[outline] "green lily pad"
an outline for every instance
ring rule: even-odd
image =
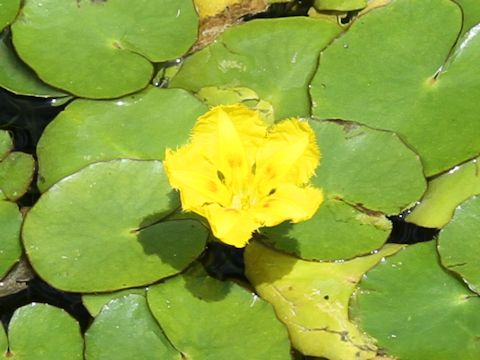
[[[18,199],[26,193],[32,180],[35,168],[35,162],[32,156],[28,154],[20,152],[12,152],[0,162],[0,190],[7,199],[14,201]]]
[[[20,0],[0,0],[0,31],[4,28],[14,20],[19,10],[20,6]]]
[[[3,130],[0,130],[0,161],[4,159],[10,152],[13,148],[13,143],[11,138],[8,132]]]
[[[148,288],[147,295],[148,303],[153,314],[161,326],[165,334],[175,348],[181,352],[184,359],[230,359],[234,360],[255,359],[291,359],[290,352],[290,344],[286,330],[276,318],[271,305],[231,281],[223,282],[210,277],[198,266],[192,270],[161,283]]]
[[[196,92],[205,87],[215,86],[238,87],[248,87],[257,93],[259,97],[273,105],[277,119],[295,116],[307,116],[310,112],[310,104],[307,88],[308,82],[317,64],[319,51],[342,31],[341,27],[329,21],[298,17],[294,18],[261,19],[250,21],[244,24],[227,29],[214,43],[187,58],[177,75],[172,79],[171,87],[180,87]]]
[[[132,289],[126,289],[114,292],[109,293],[89,294],[84,294],[82,297],[82,302],[90,314],[95,317],[99,314],[102,309],[102,307],[112,300],[121,298],[131,294],[139,295],[145,297],[145,288],[134,288]]]
[[[448,58],[462,26],[462,14],[458,5],[448,0],[393,0],[387,5],[370,11],[355,21],[346,33],[335,41],[321,54],[318,69],[311,83],[312,109],[314,115],[322,119],[339,119],[355,121],[377,129],[384,129],[398,133],[403,140],[420,155],[428,176],[441,172],[480,153],[480,143],[478,139],[480,123],[476,114],[480,111],[480,73],[477,68],[478,59],[480,55],[480,36],[474,31],[467,33],[457,50]]]
[[[480,293],[480,265],[478,257],[478,250],[480,247],[480,196],[475,196],[460,205],[456,210],[452,219],[440,233],[438,240],[438,249],[442,264],[448,269],[459,274],[473,291]]]
[[[86,358],[90,360],[104,360],[108,359],[125,360],[137,359],[154,360],[160,359],[164,360],[182,360],[181,356],[170,344],[149,310],[145,297],[138,295],[132,294],[111,301],[105,305],[88,330],[85,335],[86,348],[85,353]]]
[[[125,0],[92,1],[88,0],[71,1],[57,0],[26,0],[16,22],[12,25],[13,43],[20,57],[47,83],[78,96],[94,98],[110,98],[122,96],[139,90],[146,87],[153,75],[154,70],[152,62],[161,62],[181,56],[189,49],[196,39],[198,22],[198,18],[191,0],[145,0],[133,7],[131,1]]]
[[[83,340],[78,323],[64,311],[60,309],[46,304],[32,303],[16,310],[11,319],[8,328],[8,341],[3,327],[0,327],[0,344],[3,354],[2,358],[14,360],[16,359],[27,360],[79,360],[83,359]]]
[[[111,291],[148,284],[181,271],[203,251],[208,232],[200,223],[190,220],[157,222],[180,206],[177,196],[172,192],[160,161],[143,161],[122,159],[93,164],[57,183],[46,192],[28,213],[23,228],[23,239],[26,252],[35,271],[50,284],[65,291],[84,292]]]
[[[383,261],[365,274],[351,302],[351,317],[367,333],[377,339],[378,345],[390,355],[403,359],[416,360],[449,360],[453,359],[472,360],[480,358],[480,345],[478,341],[480,334],[480,298],[469,290],[459,281],[442,267],[439,263],[434,240],[426,243],[419,243],[408,247]]]
[[[305,259],[329,260],[351,258],[358,255],[366,254],[381,247],[388,237],[391,227],[390,221],[384,215],[397,214],[421,197],[426,186],[419,158],[393,133],[375,130],[350,123],[318,121],[309,122],[316,133],[321,153],[321,162],[312,181],[315,186],[323,189],[326,199],[312,219],[298,224],[285,223],[273,228],[267,228],[261,231],[275,247],[297,255]]]
[[[343,11],[347,11],[356,10],[364,8],[367,4],[367,0],[315,0],[313,4],[317,10],[326,10]]]
[[[0,36],[0,87],[4,88],[16,94],[40,97],[57,97],[66,96],[67,94],[51,87],[40,80],[33,70],[23,63],[8,42],[5,34]]]
[[[22,222],[22,216],[16,204],[6,201],[0,200],[0,279],[4,277],[9,270],[19,259],[22,252],[20,241],[20,230]]]
[[[449,222],[453,215],[455,208],[468,198],[472,196],[480,193],[480,157],[466,163],[456,166],[447,172],[433,179],[428,182],[428,188],[421,201],[406,218],[406,221],[425,227],[434,228],[441,228]]]
[[[375,254],[343,262],[322,263],[305,261],[269,248],[258,242],[253,242],[247,246],[245,254],[246,275],[259,295],[274,306],[277,316],[287,326],[293,346],[305,355],[323,357],[333,360],[362,359],[371,359],[375,357],[377,349],[374,340],[363,334],[348,318],[348,302],[356,284],[364,273],[386,256],[391,255],[400,249],[401,245],[390,244]]]
[[[39,166],[38,188],[43,192],[56,182],[88,165],[95,162],[122,158],[163,160],[166,147],[175,148],[188,140],[189,133],[197,118],[208,110],[207,106],[186,91],[178,89],[159,89],[151,87],[142,92],[113,101],[75,100],[51,122],[42,135],[37,147]]]

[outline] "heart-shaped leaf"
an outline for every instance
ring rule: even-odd
[[[134,288],[128,289],[121,290],[114,292],[94,294],[84,294],[82,297],[82,302],[90,314],[95,317],[99,314],[102,309],[102,307],[112,300],[119,299],[123,297],[131,294],[140,295],[146,298],[145,288]]]
[[[172,192],[160,161],[140,161],[123,159],[93,164],[57,183],[46,192],[28,213],[23,228],[23,239],[26,252],[33,267],[40,276],[57,288],[68,291],[84,292],[109,291],[148,284],[181,271],[203,251],[208,232],[199,222],[188,220],[157,222],[179,206],[178,199]]]
[[[21,2],[20,0],[0,0],[0,31],[9,24],[13,21],[19,10]]]
[[[153,75],[154,70],[152,62],[160,62],[175,58],[184,54],[196,40],[198,20],[193,4],[191,0],[138,0],[133,7],[129,0],[80,0],[76,1],[54,0],[26,0],[17,20],[12,26],[14,45],[22,60],[32,67],[43,81],[78,96],[96,98],[110,98],[122,96],[144,88],[148,83]]]
[[[22,216],[16,204],[6,201],[0,200],[0,279],[3,278],[8,271],[18,260],[22,252],[20,241],[20,230],[22,222]]]
[[[14,201],[18,199],[26,193],[33,177],[35,166],[35,161],[31,155],[20,152],[12,152],[0,162],[0,192],[8,199]]]

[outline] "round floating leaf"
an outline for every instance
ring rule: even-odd
[[[455,167],[446,173],[439,176],[429,181],[428,188],[421,201],[406,218],[407,221],[424,227],[437,228],[441,228],[449,222],[453,215],[455,208],[461,203],[473,195],[480,194],[480,157],[473,160]]]
[[[32,180],[35,168],[35,161],[31,155],[20,152],[12,152],[0,162],[0,190],[6,198],[13,201],[18,199],[26,193]]]
[[[144,296],[133,294],[112,300],[105,305],[84,336],[86,345],[85,358],[89,360],[104,360],[109,359],[124,360],[138,359],[153,360],[177,360],[181,358],[180,354],[173,348],[150,312]]]
[[[90,314],[95,317],[99,314],[103,306],[112,300],[121,298],[128,295],[133,294],[137,295],[146,296],[145,292],[145,288],[134,288],[132,289],[127,289],[109,293],[91,294],[84,294],[82,297],[82,302]]]
[[[16,204],[9,202],[0,200],[0,279],[4,277],[10,268],[18,261],[22,251],[20,241],[20,230],[22,222],[22,217]]]
[[[14,20],[19,10],[20,6],[20,0],[0,0],[0,31]]]
[[[431,241],[410,246],[385,260],[369,271],[363,278],[356,293],[352,298],[351,313],[355,322],[370,335],[377,339],[378,346],[385,349],[387,353],[401,359],[416,360],[449,360],[453,359],[472,360],[480,358],[480,345],[478,341],[480,334],[480,298],[469,290],[451,274],[442,268],[438,261],[435,243]]]
[[[322,157],[321,162],[312,181],[315,186],[323,189],[326,199],[312,219],[298,224],[283,224],[262,231],[277,248],[294,253],[305,259],[317,259],[328,260],[349,258],[369,252],[382,246],[389,234],[391,225],[385,214],[396,214],[420,198],[426,187],[420,160],[394,133],[375,130],[349,123],[324,121],[311,121],[310,123],[316,134]]]
[[[60,179],[77,171],[91,163],[119,158],[146,159],[163,159],[167,147],[174,148],[187,141],[190,130],[199,116],[209,109],[187,91],[176,89],[159,89],[151,87],[143,92],[112,101],[75,100],[51,122],[42,135],[37,148],[39,163],[39,177],[38,186],[42,192]]]
[[[153,66],[151,62],[160,62],[183,55],[196,40],[198,19],[191,0],[141,0],[132,5],[131,1],[125,0],[92,1],[88,0],[71,1],[56,0],[27,0],[24,5],[17,20],[12,26],[14,46],[22,59],[47,83],[78,96],[96,98],[108,98],[117,97],[140,90],[146,86],[153,75]]]
[[[401,245],[388,245],[376,254],[343,262],[322,263],[305,261],[273,250],[257,242],[253,242],[247,246],[245,254],[246,275],[257,291],[262,297],[273,305],[279,319],[286,324],[294,347],[305,355],[324,357],[332,360],[361,359],[373,359],[377,350],[373,340],[359,331],[348,319],[348,302],[356,284],[364,273],[384,257],[392,254],[400,249]]]
[[[0,86],[16,94],[41,97],[53,97],[66,96],[65,93],[53,88],[42,82],[34,72],[21,61],[8,42],[6,35],[0,36]]]
[[[310,101],[308,97],[307,84],[316,66],[319,51],[329,43],[342,30],[338,25],[329,21],[311,19],[303,17],[254,20],[227,30],[212,44],[188,58],[172,81],[171,86],[197,91],[204,87],[213,86],[247,87],[255,91],[260,97],[273,105],[277,119],[293,116],[305,116],[309,114]]]
[[[0,160],[3,160],[13,148],[13,143],[11,138],[8,132],[3,130],[0,130]]]
[[[477,29],[468,33],[456,51],[447,59],[460,31],[462,24],[462,14],[458,5],[448,0],[393,0],[387,5],[373,10],[356,20],[345,34],[332,43],[321,55],[318,70],[311,83],[311,94],[313,102],[313,114],[319,118],[352,120],[372,127],[390,130],[399,134],[420,156],[424,164],[427,175],[436,174],[472,157],[480,152],[478,137],[480,126],[477,115],[480,111],[480,73],[477,66],[480,53],[480,37]]]
[[[480,265],[478,256],[480,245],[480,196],[475,196],[465,202],[456,209],[455,214],[452,219],[441,232],[438,241],[438,249],[442,264],[450,270],[459,274],[474,292],[480,293]]]
[[[167,221],[156,223],[179,206],[177,195],[172,192],[160,161],[140,161],[123,159],[93,164],[57,183],[44,194],[27,215],[23,229],[23,239],[26,252],[33,267],[39,275],[54,286],[62,290],[81,292],[110,291],[148,284],[181,271],[203,251],[208,232],[200,223],[192,220]]]
[[[6,339],[4,334],[3,327],[0,331],[3,335],[0,341],[5,358],[11,359],[32,360],[79,360],[83,359],[83,340],[78,323],[65,312],[58,308],[45,304],[32,303],[16,310],[11,319],[8,328],[8,351],[6,345]]]
[[[277,319],[270,305],[233,282],[222,282],[207,276],[204,271],[198,267],[182,275],[177,276],[162,283],[148,288],[147,297],[150,309],[174,347],[183,354],[183,358],[200,359],[230,359],[234,360],[255,359],[291,359],[290,348],[287,331]]]

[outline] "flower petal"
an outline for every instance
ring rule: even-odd
[[[216,202],[222,204],[228,204],[231,202],[232,194],[218,178],[216,168],[203,158],[202,151],[191,144],[188,144],[175,151],[168,149],[166,151],[164,165],[167,176],[172,187],[180,190],[181,200],[183,209],[189,211],[194,211],[203,216],[201,208],[205,203]]]
[[[323,192],[319,189],[312,187],[308,187],[302,188],[292,184],[282,184],[277,187],[275,192],[262,200],[256,207],[255,211],[257,220],[264,226],[275,226],[287,220],[290,220],[295,223],[310,219],[315,213],[320,205],[323,201]]]
[[[251,237],[253,232],[260,226],[258,222],[256,222],[252,215],[252,212],[247,210],[241,210],[230,208],[224,208],[215,204],[206,206],[206,215],[205,215],[209,222],[214,236],[225,243],[240,248],[245,247]]]
[[[257,152],[256,169],[256,177],[261,191],[269,192],[282,182],[289,182],[299,185],[306,184],[314,173],[319,163],[320,157],[320,153],[316,141],[315,134],[307,122],[296,119],[289,119],[276,124],[271,130],[267,136],[267,141],[263,147]]]

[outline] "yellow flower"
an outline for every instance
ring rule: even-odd
[[[263,226],[275,226],[289,219],[295,223],[309,219],[316,211],[323,200],[322,190],[307,185],[321,159],[314,134],[308,123],[295,119],[288,119],[270,127],[266,125],[257,112],[240,105],[217,106],[199,118],[192,131],[190,142],[175,151],[167,149],[164,163],[166,172],[172,187],[179,190],[183,211],[192,211],[206,218],[210,224],[213,234],[222,242],[238,247],[244,247],[254,231]]]

